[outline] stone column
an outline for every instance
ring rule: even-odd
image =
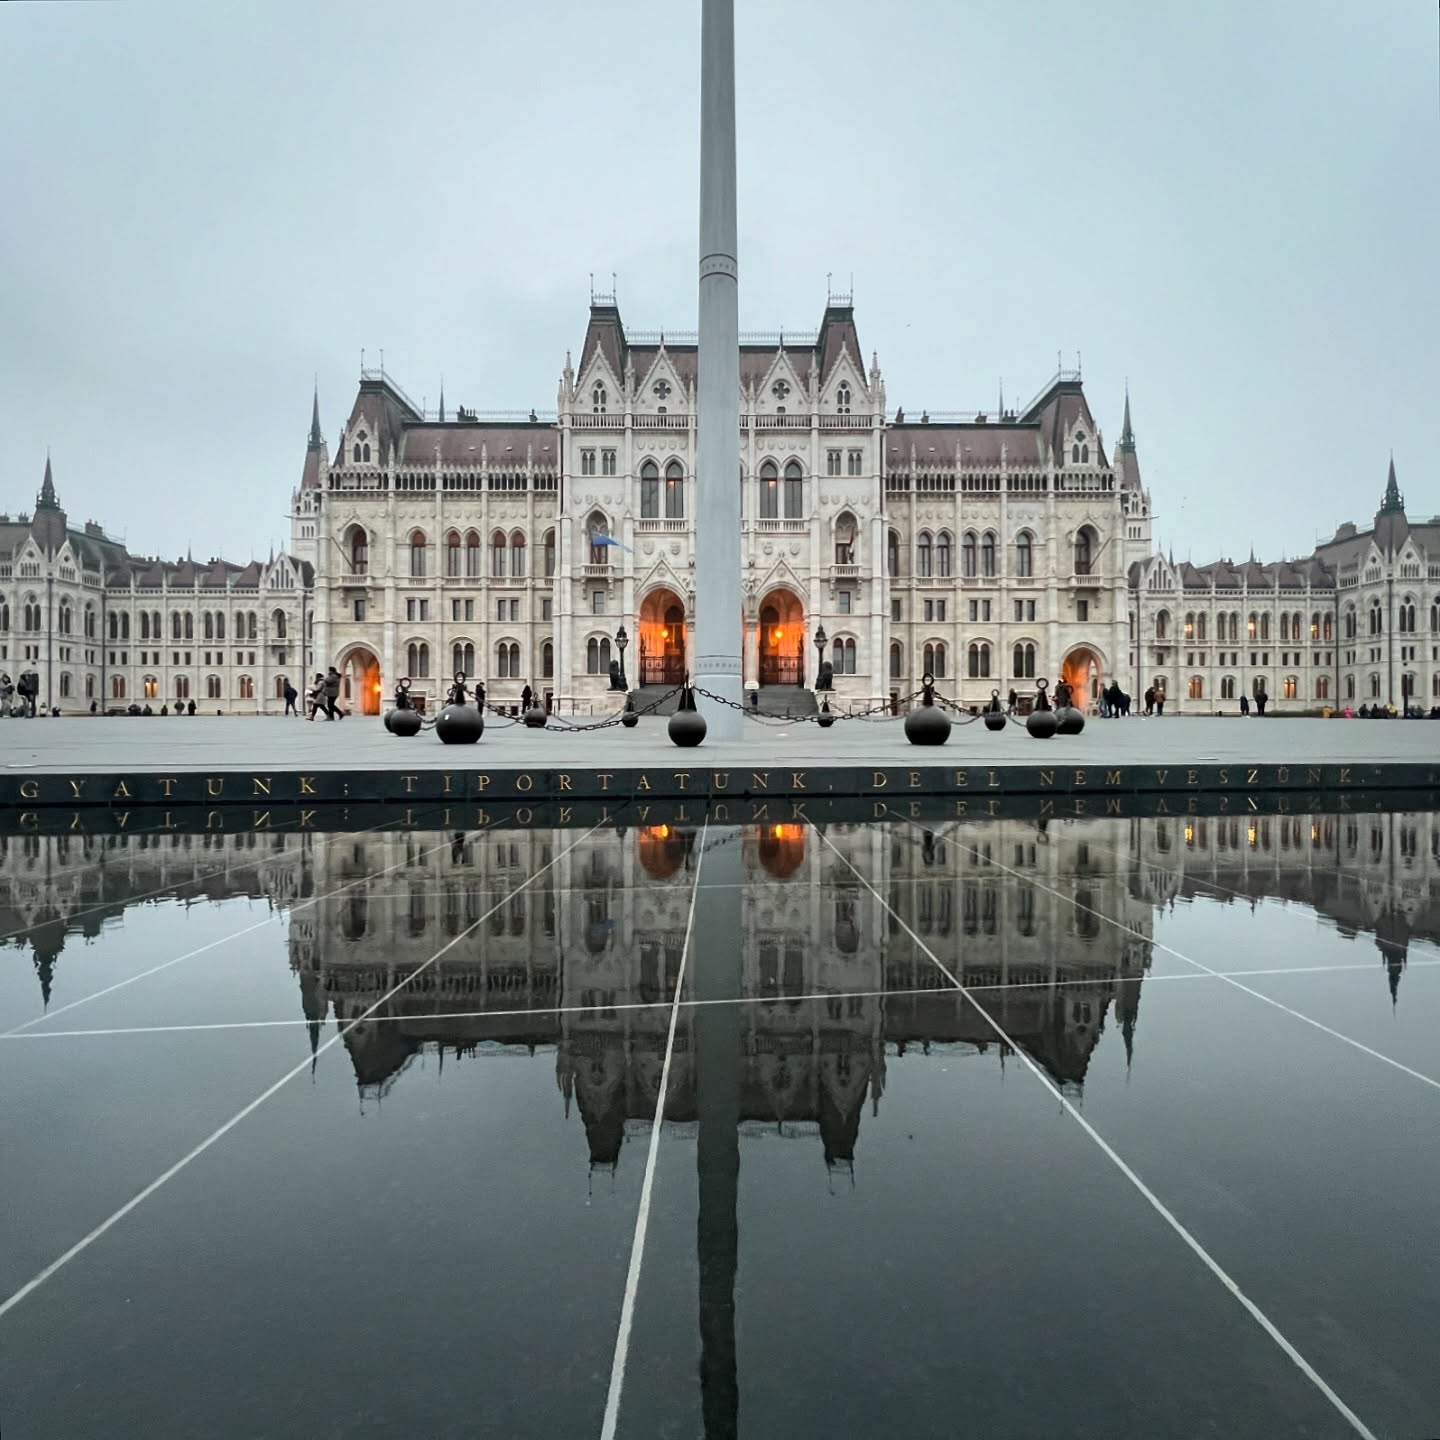
[[[698,394],[698,435],[696,477],[696,643],[693,672],[698,684],[738,706],[741,702],[741,578],[739,490],[738,270],[736,256],[736,170],[733,0],[704,0],[702,14]],[[741,733],[742,712],[702,700],[701,705],[713,739],[738,739]]]

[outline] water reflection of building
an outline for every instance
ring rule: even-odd
[[[1411,939],[1440,940],[1440,816],[1370,814],[981,823],[930,834],[909,826],[770,825],[737,832],[745,872],[739,910],[742,1129],[818,1136],[830,1161],[852,1157],[866,1104],[881,1101],[888,1059],[912,1047],[997,1050],[994,1033],[910,936],[912,931],[966,987],[995,986],[983,999],[1008,1035],[1062,1084],[1080,1085],[1107,1024],[1132,1046],[1156,909],[1188,897],[1229,904],[1275,898],[1311,906],[1346,935],[1373,934],[1394,993]],[[519,1047],[553,1049],[563,1106],[579,1110],[593,1162],[613,1165],[630,1130],[652,1122],[698,856],[696,832],[657,825],[577,839],[575,832],[510,830],[455,837],[420,831],[306,837],[282,834],[0,838],[0,935],[32,953],[44,999],[68,936],[93,937],[135,903],[257,897],[289,909],[289,954],[316,1041],[325,1021],[354,1021],[409,975],[419,974],[344,1041],[362,1091],[383,1091],[425,1050],[469,1056]],[[684,1010],[678,1033],[665,1119],[683,1127],[695,1119],[694,1010]],[[725,938],[706,935],[702,956]]]
[[[215,902],[244,897],[267,900],[283,908],[311,895],[312,838],[273,832],[230,835],[153,833],[126,835],[0,836],[0,945],[31,952],[46,1004],[56,963],[69,939],[92,940],[137,904]]]

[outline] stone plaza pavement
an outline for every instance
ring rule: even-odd
[[[1017,722],[994,734],[979,723],[957,724],[944,747],[911,747],[900,720],[840,720],[827,731],[811,723],[747,722],[743,739],[682,750],[669,743],[664,720],[645,717],[634,727],[572,732],[555,723],[543,732],[491,718],[478,746],[443,746],[430,730],[408,740],[391,736],[375,716],[311,722],[288,717],[93,717],[0,721],[0,771],[14,773],[203,772],[279,768],[311,771],[424,770],[558,766],[571,769],[684,765],[696,768],[763,765],[808,766],[1105,765],[1430,763],[1440,757],[1440,722],[1213,717],[1178,717],[1089,720],[1082,735],[1036,742]]]

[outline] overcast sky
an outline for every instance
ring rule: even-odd
[[[1341,521],[1373,514],[1392,447],[1412,517],[1440,511],[1436,401],[1440,388],[1440,188],[1436,5],[1415,0],[1240,0],[1217,4],[1052,0],[737,0],[741,327],[816,326],[830,273],[854,291],[860,338],[885,369],[890,411],[994,409],[998,388],[1022,403],[1079,351],[1088,395],[1110,446],[1119,434],[1125,377],[1160,540],[1180,557],[1302,554]],[[252,556],[284,542],[318,373],[324,433],[331,443],[352,402],[362,346],[414,396],[489,409],[552,408],[563,358],[583,337],[590,276],[617,273],[621,311],[631,328],[694,326],[696,287],[699,1],[240,5],[4,5],[0,144],[0,510],[31,507],[48,448],[72,523],[95,517],[142,553]]]

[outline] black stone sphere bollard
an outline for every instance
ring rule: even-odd
[[[668,732],[670,740],[678,747],[687,748],[697,746],[704,740],[707,729],[706,721],[699,712],[687,678],[682,688],[677,710],[669,717]]]
[[[993,690],[991,702],[984,711],[983,720],[988,731],[997,732],[1006,729],[1007,718],[1002,707],[998,690]]]
[[[443,744],[472,744],[478,742],[484,730],[483,714],[478,708],[463,704],[448,704],[436,715],[435,732]]]
[[[829,729],[835,722],[835,717],[828,704],[828,697],[822,704],[817,716],[817,725],[823,729]]]
[[[638,723],[639,716],[635,709],[633,696],[627,695],[626,703],[619,721],[624,728],[631,729],[635,728]]]
[[[927,672],[922,678],[922,694],[920,704],[914,707],[907,715],[904,722],[904,730],[907,740],[914,745],[943,745],[948,739],[951,727],[950,719],[935,702],[934,677]]]
[[[1058,727],[1056,713],[1052,707],[1047,694],[1047,682],[1043,679],[1037,681],[1037,695],[1034,707],[1026,720],[1026,728],[1033,739],[1048,739],[1054,736]]]
[[[1073,705],[1056,710],[1057,733],[1061,735],[1076,735],[1082,732],[1085,726],[1085,717],[1083,711]]]
[[[548,721],[548,715],[543,706],[538,704],[532,706],[524,712],[523,723],[527,728],[538,729],[546,728]]]
[[[422,728],[422,718],[419,712],[412,707],[405,708],[396,708],[386,713],[385,720],[386,728],[394,735],[402,737],[414,737]]]

